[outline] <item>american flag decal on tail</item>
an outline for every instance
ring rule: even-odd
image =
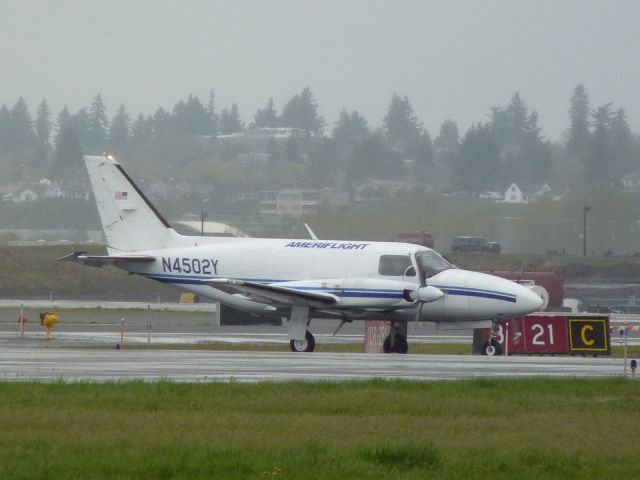
[[[120,192],[118,191],[114,193],[114,199],[117,200],[127,200],[127,192]]]

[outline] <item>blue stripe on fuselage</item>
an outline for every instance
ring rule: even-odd
[[[363,288],[337,289],[334,287],[316,287],[296,286],[295,288],[287,287],[293,290],[306,291],[321,291],[333,294],[340,297],[359,298],[395,298],[400,299],[404,298],[403,291],[388,289],[367,289]],[[506,293],[488,290],[464,287],[444,286],[432,285],[449,295],[485,298],[499,300],[512,303],[516,303],[517,300],[515,295]],[[214,277],[191,276],[181,276],[166,274],[147,274],[141,273],[139,274],[164,283],[199,285],[204,285],[208,281],[214,279]],[[237,279],[237,280],[257,282],[266,284],[275,283],[283,283],[291,280],[249,279]]]
[[[434,287],[439,289],[450,295],[468,296],[473,297],[496,299],[512,303],[516,303],[517,299],[516,295],[502,292],[468,287],[460,287],[444,285],[433,285]]]

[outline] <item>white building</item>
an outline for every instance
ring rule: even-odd
[[[516,183],[512,183],[505,191],[504,196],[504,203],[528,203],[528,198],[518,186]]]

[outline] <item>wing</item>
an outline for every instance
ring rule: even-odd
[[[99,267],[116,264],[122,262],[137,262],[144,263],[156,261],[156,257],[145,255],[124,255],[112,256],[86,255],[86,252],[74,252],[58,259],[58,261],[71,261],[80,262],[88,266]]]
[[[338,297],[328,293],[313,292],[297,290],[292,288],[254,282],[240,280],[226,279],[214,279],[206,284],[226,293],[234,294],[238,294],[258,302],[285,305],[305,305],[313,308],[324,307],[329,307],[338,304]]]

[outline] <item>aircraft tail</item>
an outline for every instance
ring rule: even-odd
[[[187,238],[177,234],[174,230],[149,201],[116,160],[110,156],[83,156],[86,165],[108,248],[110,252],[127,252],[180,246],[186,243]]]

